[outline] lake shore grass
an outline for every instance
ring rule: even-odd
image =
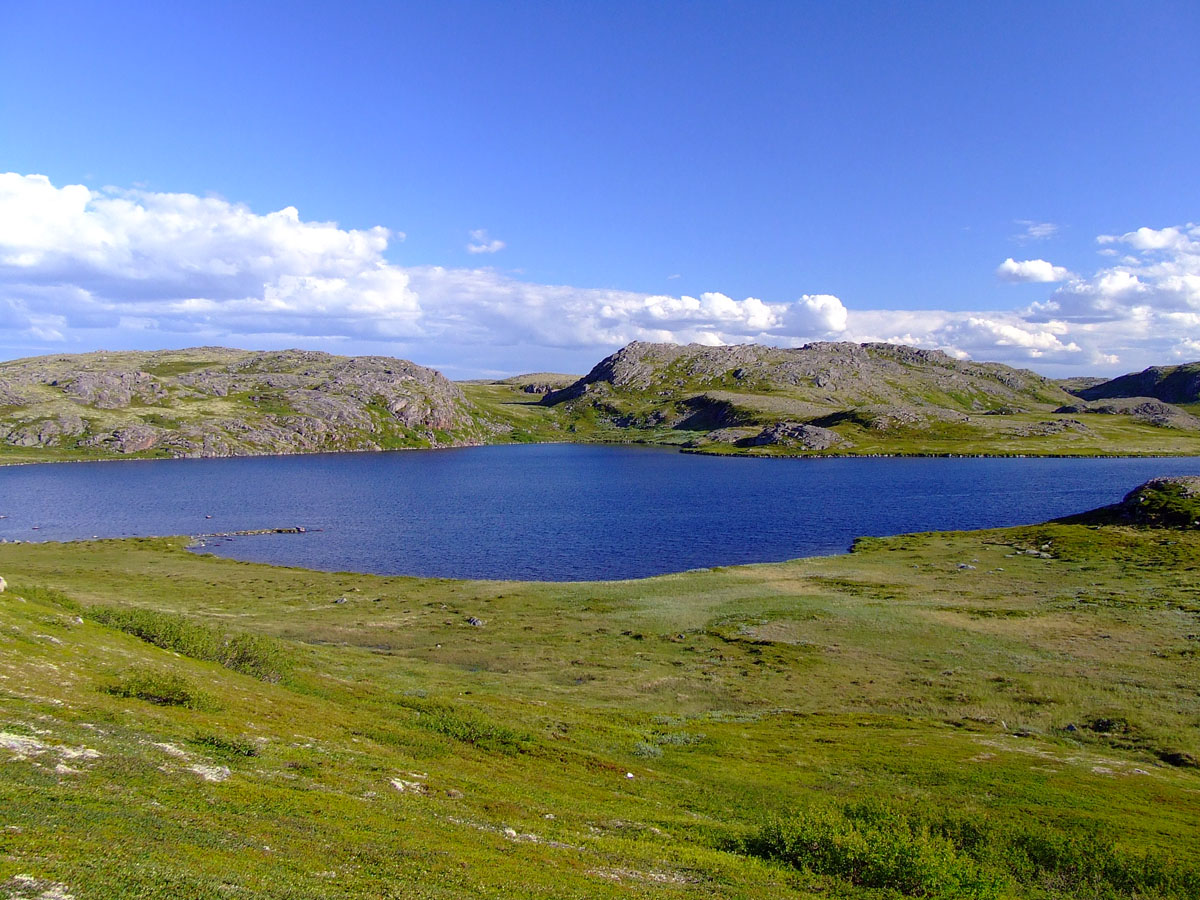
[[[890,897],[1193,897],[1200,878],[1192,848],[1200,844],[1200,536],[1190,531],[1064,524],[861,540],[852,554],[605,583],[474,582],[313,572],[190,554],[186,537],[0,546],[0,769],[0,887],[16,898],[58,891],[78,897]]]

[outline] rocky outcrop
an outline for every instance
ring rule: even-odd
[[[86,427],[83,419],[78,415],[67,413],[51,417],[34,419],[30,421],[11,423],[0,422],[0,440],[14,446],[25,447],[49,447],[60,446],[85,433]]]
[[[841,435],[832,430],[809,424],[790,422],[780,422],[767,427],[754,436],[739,442],[740,446],[754,447],[769,446],[778,446],[811,451],[825,450],[844,441]]]
[[[157,380],[147,373],[138,371],[94,372],[89,371],[72,375],[64,379],[51,381],[49,385],[61,388],[65,394],[84,405],[100,409],[119,409],[127,407],[133,402],[152,405],[166,397],[166,388]]]
[[[1111,524],[1189,530],[1200,529],[1200,477],[1192,476],[1154,478],[1131,491],[1117,504],[1061,520],[1073,524]]]
[[[1087,426],[1077,419],[1065,418],[1018,425],[1007,432],[1014,437],[1037,437],[1058,435],[1068,432],[1075,432],[1081,434],[1089,434],[1093,433]]]
[[[127,454],[147,451],[158,444],[163,434],[162,430],[142,424],[136,423],[117,428],[108,433],[95,435],[82,442],[84,446],[99,448],[122,454]]]
[[[1117,378],[1072,390],[1077,396],[1090,401],[1117,398],[1151,398],[1168,403],[1189,403],[1200,402],[1200,361],[1175,366],[1151,367],[1140,372],[1127,374]]]
[[[1056,409],[1056,413],[1073,414],[1127,415],[1141,422],[1158,427],[1173,428],[1192,431],[1200,430],[1200,419],[1172,405],[1150,397],[1131,397],[1103,401],[1066,404]]]
[[[706,386],[748,391],[794,390],[810,397],[856,406],[897,401],[910,405],[956,405],[947,391],[975,394],[968,406],[982,410],[1020,399],[1031,393],[1043,400],[1065,400],[1067,395],[1053,382],[1034,373],[997,364],[959,361],[942,352],[882,343],[818,342],[791,349],[748,344],[727,346],[683,345],[634,342],[601,361],[585,376],[568,388],[548,394],[543,402],[552,405],[576,399],[601,386],[628,392]]]
[[[969,418],[966,414],[937,407],[918,407],[889,404],[858,407],[835,413],[815,420],[814,424],[829,426],[840,424],[853,424],[873,432],[888,433],[914,430],[927,428],[932,422],[957,423],[967,422]]]
[[[505,431],[468,402],[459,387],[436,372],[403,360],[381,357],[340,357],[313,351],[248,352],[215,348],[145,353],[106,353],[36,358],[0,364],[0,401],[9,407],[0,418],[0,440],[13,446],[75,449],[114,455],[143,454],[187,456],[215,456],[349,450],[375,450],[411,446],[439,446],[481,443]]]
[[[14,385],[0,378],[0,407],[18,407],[22,406],[27,402],[25,397],[16,391]]]

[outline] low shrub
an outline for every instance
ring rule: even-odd
[[[769,823],[741,842],[742,852],[782,862],[800,870],[841,878],[860,886],[894,890],[909,896],[940,898],[989,898],[1012,895],[1012,889],[1075,898],[1154,898],[1192,900],[1200,895],[1200,867],[1189,859],[1182,862],[1160,853],[1123,850],[1113,839],[1094,828],[1052,829],[1040,824],[998,821],[984,814],[948,814],[879,800],[839,807],[816,806]]]
[[[663,752],[657,744],[647,741],[639,741],[632,747],[632,753],[635,757],[642,758],[658,758],[662,756]]]
[[[859,886],[892,889],[909,896],[936,897],[990,898],[1000,896],[1002,882],[954,845],[950,839],[932,830],[926,823],[915,822],[897,808],[880,806],[870,810],[855,809],[815,808],[768,824],[744,843],[745,851],[754,856],[777,860],[816,874],[836,876]]]
[[[438,701],[426,701],[415,698],[405,698],[402,705],[417,712],[415,723],[422,728],[473,746],[483,750],[513,755],[528,752],[536,742],[532,735],[497,723],[472,710]]]
[[[196,659],[216,662],[232,670],[269,682],[277,682],[291,669],[292,655],[282,642],[269,636],[243,633],[227,634],[210,626],[192,621],[180,615],[133,607],[119,608],[97,606],[90,609],[87,614],[96,621],[157,646]]]
[[[176,706],[198,710],[211,709],[216,706],[211,697],[195,687],[191,681],[178,673],[142,667],[130,670],[121,680],[106,689],[108,693],[118,697],[138,699],[164,706]]]
[[[65,593],[54,589],[35,585],[10,585],[9,589],[15,595],[23,597],[27,600],[55,606],[65,611],[78,614],[83,610],[80,603]]]
[[[245,757],[254,757],[258,755],[258,746],[252,741],[210,733],[198,733],[191,739],[191,743],[198,745],[215,754],[228,757],[236,756]]]

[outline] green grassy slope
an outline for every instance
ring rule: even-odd
[[[10,586],[0,597],[0,885],[13,897],[57,890],[79,897],[880,897],[878,883],[932,897],[1194,897],[1200,876],[1191,848],[1200,845],[1200,533],[1053,524],[973,533],[937,533],[863,541],[851,555],[611,583],[543,584],[390,578],[267,567],[188,554],[179,538],[0,546],[0,570]]]

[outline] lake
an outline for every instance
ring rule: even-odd
[[[1200,474],[1199,458],[1117,459],[847,458],[764,460],[693,455],[657,448],[549,444],[385,453],[51,464],[0,469],[0,540],[39,540],[210,533],[303,525],[307,533],[205,539],[206,550],[232,558],[329,570],[474,578],[565,580],[629,578],[696,568],[845,552],[856,536],[1029,524],[1111,503],[1145,480],[1160,475]]]

